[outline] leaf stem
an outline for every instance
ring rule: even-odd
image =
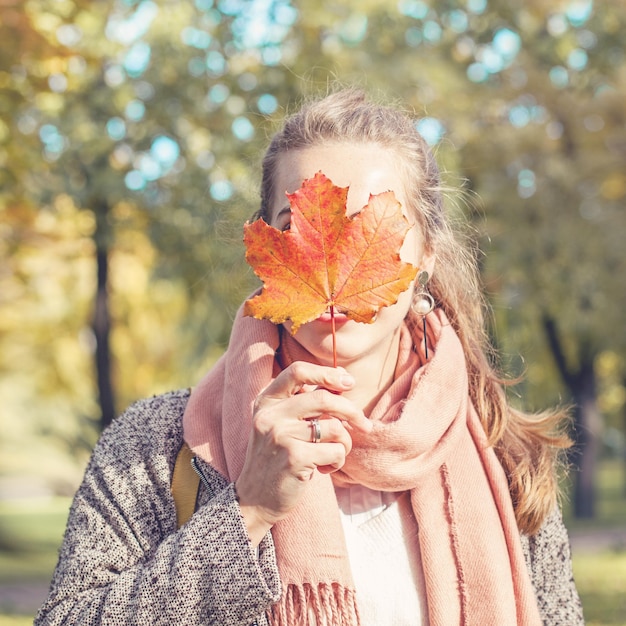
[[[331,304],[330,308],[331,322],[332,341],[333,347],[333,365],[336,369],[337,365],[337,361],[336,338],[336,332],[334,310],[334,305]]]

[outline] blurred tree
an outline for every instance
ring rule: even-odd
[[[623,304],[625,159],[624,116],[624,5],[606,0],[564,0],[559,3],[449,0],[443,2],[366,0],[317,5],[285,0],[123,0],[95,3],[84,0],[31,0],[26,4],[4,0],[0,22],[10,29],[0,42],[2,93],[0,139],[7,163],[0,209],[18,225],[9,197],[21,199],[19,214],[34,220],[40,211],[56,212],[60,199],[69,198],[76,210],[90,216],[98,295],[93,320],[103,425],[114,416],[111,369],[123,404],[151,387],[138,379],[176,380],[176,362],[200,364],[211,347],[225,343],[234,309],[253,282],[242,261],[239,225],[254,209],[259,156],[280,104],[291,106],[309,92],[324,91],[334,79],[383,91],[385,97],[403,101],[423,116],[418,126],[449,171],[467,178],[469,192],[480,195],[481,206],[470,200],[469,209],[483,237],[485,277],[495,303],[498,342],[504,352],[533,352],[524,401],[533,406],[554,400],[557,370],[576,407],[576,435],[582,450],[576,504],[578,515],[593,514],[593,476],[598,430],[596,359],[605,350],[624,353],[624,333],[619,331]],[[164,339],[165,320],[147,322],[145,309],[155,304],[184,322],[176,338],[186,355],[145,348]],[[110,327],[115,364],[108,363]],[[147,362],[154,364],[148,375],[138,375]]]
[[[18,76],[41,78],[29,82],[31,95],[9,106],[14,123],[8,125],[9,146],[20,146],[19,135],[25,135],[34,142],[28,159],[43,166],[46,177],[35,177],[21,196],[42,207],[51,206],[58,194],[67,194],[82,209],[93,214],[97,282],[93,322],[96,370],[103,428],[115,415],[110,348],[111,317],[109,291],[110,256],[124,229],[146,228],[159,251],[158,273],[184,275],[190,290],[202,298],[202,328],[196,327],[196,359],[211,345],[225,342],[234,308],[252,282],[242,264],[240,243],[234,244],[233,224],[239,224],[253,211],[248,175],[256,131],[253,117],[264,117],[276,110],[277,102],[251,71],[269,60],[293,14],[285,3],[274,2],[267,20],[273,31],[241,45],[254,24],[235,7],[214,10],[210,3],[149,2],[126,3],[48,2],[44,0],[4,6],[3,24],[20,23],[22,47],[5,49]],[[17,169],[15,180],[24,180],[26,167]],[[30,38],[41,42],[40,50],[31,47]],[[265,80],[273,83],[277,78],[269,73]],[[20,87],[10,80],[12,92]]]
[[[574,507],[576,516],[591,517],[594,513],[595,466],[602,428],[598,405],[597,360],[603,350],[616,350],[624,354],[626,337],[620,329],[625,297],[626,248],[620,243],[626,233],[626,126],[624,62],[626,7],[618,2],[562,2],[558,8],[540,4],[491,3],[492,14],[486,15],[472,36],[475,43],[468,67],[468,77],[482,87],[478,93],[473,89],[473,124],[462,150],[463,169],[485,203],[487,227],[492,244],[485,268],[486,278],[497,288],[499,305],[505,307],[499,318],[508,317],[504,328],[525,328],[537,334],[543,328],[545,341],[569,396],[575,405],[575,482]],[[511,50],[517,53],[506,62]]]
[[[626,234],[626,176],[625,43],[626,5],[609,1],[566,0],[556,3],[486,0],[435,2],[403,0],[394,6],[372,0],[301,13],[293,46],[305,52],[289,69],[305,74],[308,58],[316,59],[319,67],[341,67],[341,78],[366,77],[373,86],[385,85],[424,115],[418,127],[438,151],[442,161],[467,178],[469,191],[477,193],[482,205],[474,205],[476,225],[483,232],[484,274],[495,303],[500,347],[507,352],[533,351],[538,359],[529,366],[526,405],[544,405],[557,385],[549,370],[556,370],[574,407],[576,447],[570,457],[576,467],[574,505],[576,516],[591,517],[594,513],[595,466],[603,427],[598,405],[597,359],[605,349],[625,353],[626,336],[621,323],[625,301],[626,249],[622,243]]]
[[[24,454],[25,440],[35,459],[45,457],[49,462],[53,456],[41,442],[33,441],[33,431],[49,432],[57,416],[65,412],[87,418],[91,395],[89,380],[75,374],[85,366],[79,350],[68,350],[68,344],[79,343],[82,324],[79,314],[86,312],[84,295],[90,288],[86,276],[84,236],[91,226],[74,214],[72,202],[65,196],[57,196],[46,210],[40,210],[37,197],[30,194],[31,189],[44,188],[50,175],[50,163],[41,157],[41,143],[36,120],[24,114],[36,106],[47,106],[48,79],[46,71],[29,72],[19,60],[27,59],[29,63],[63,63],[64,52],[45,38],[25,14],[23,3],[8,0],[0,6],[0,383],[2,429],[2,471],[11,468],[18,474],[32,466],[33,459]],[[69,447],[93,445],[89,419],[81,419],[73,428]],[[66,462],[60,460],[57,478],[64,481],[73,473]],[[53,211],[59,215],[58,223],[52,216]],[[39,419],[45,414],[48,421]],[[71,291],[73,298],[65,297]]]

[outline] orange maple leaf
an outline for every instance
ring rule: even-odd
[[[391,191],[371,196],[363,210],[352,217],[345,215],[348,189],[336,186],[321,172],[304,181],[301,188],[292,194],[287,194],[291,209],[290,230],[280,231],[260,219],[244,225],[244,242],[247,248],[246,259],[263,283],[263,291],[245,302],[244,314],[260,319],[267,319],[277,324],[292,320],[292,335],[303,324],[318,318],[327,311],[339,311],[357,322],[372,322],[380,308],[393,304],[416,276],[417,268],[400,260],[399,251],[410,226],[402,212],[400,204]]]

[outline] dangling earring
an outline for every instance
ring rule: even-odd
[[[426,329],[426,315],[432,311],[435,307],[435,303],[434,299],[428,290],[426,286],[429,279],[429,273],[423,270],[418,273],[417,280],[419,287],[418,291],[415,293],[411,307],[414,312],[422,318],[425,353],[425,358],[428,359],[428,349]]]

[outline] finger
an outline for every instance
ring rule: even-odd
[[[346,453],[344,446],[339,443],[326,443],[324,442],[316,444],[301,442],[299,446],[292,451],[292,470],[295,476],[307,476],[306,470],[313,468],[317,469],[322,468],[331,471],[335,471],[342,468],[345,463]]]
[[[347,454],[343,445],[336,443],[320,443],[314,448],[315,464],[318,469],[321,468],[324,470],[336,471],[342,468],[345,463]],[[331,473],[328,471],[323,471],[323,473]]]
[[[318,443],[322,440],[322,436],[320,420],[316,417],[309,420],[306,420],[308,425],[311,429],[311,443]]]
[[[346,391],[352,388],[355,382],[352,376],[344,369],[340,367],[334,368],[301,361],[296,361],[283,370],[265,390],[263,395],[269,398],[284,398],[297,394],[306,386],[310,385],[338,392]]]
[[[326,419],[335,418],[363,432],[367,433],[371,431],[373,425],[364,414],[350,399],[332,393],[324,389],[316,389],[316,390],[295,396],[284,402],[282,408],[289,411],[288,415],[303,420],[317,417]],[[271,409],[273,413],[281,409],[278,405]]]
[[[306,425],[307,428],[304,435],[303,440],[312,443],[316,445],[320,443],[338,443],[343,444],[346,456],[352,450],[352,438],[341,421],[334,418],[314,418],[310,420],[306,420],[304,424],[300,424],[300,428]]]

